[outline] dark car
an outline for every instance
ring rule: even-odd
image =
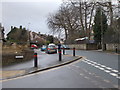
[[[41,51],[46,51],[47,48],[44,44],[41,48]]]
[[[57,49],[55,45],[48,45],[48,47],[46,51],[46,53],[50,54],[51,53],[57,53]]]

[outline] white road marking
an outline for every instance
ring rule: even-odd
[[[110,83],[110,81],[105,79],[104,80],[105,82]]]
[[[90,71],[89,74],[91,74]]]
[[[120,79],[120,77],[118,77],[118,73],[119,75],[120,73],[119,71],[106,66],[93,61],[86,59],[82,62],[84,62],[99,69],[117,78]],[[110,73],[113,72],[115,73]],[[89,74],[90,74],[90,73],[89,72]]]
[[[118,76],[117,77],[119,80],[120,78],[119,76]]]
[[[97,65],[101,66],[102,65],[97,63]]]
[[[109,67],[108,67],[105,68],[111,70],[113,69]]]
[[[105,67],[107,66],[101,65],[101,67]]]
[[[94,62],[92,63],[96,64],[98,63]]]
[[[84,60],[91,61],[87,59],[86,59]]]
[[[119,71],[115,70],[112,70],[112,71],[117,73]]]
[[[93,66],[97,66],[95,64],[91,64]]]
[[[86,62],[88,61],[84,61],[82,62]]]
[[[97,68],[101,68],[99,66],[95,66]]]
[[[87,62],[89,64],[93,64],[88,62]]]
[[[80,73],[81,76],[84,76],[82,75],[84,74]]]
[[[104,68],[99,68],[100,70],[104,70]]]
[[[104,70],[105,72],[110,73],[112,71]]]
[[[89,77],[86,76],[83,78],[87,79],[91,79]]]
[[[117,77],[118,75],[114,73],[110,73],[110,75]]]

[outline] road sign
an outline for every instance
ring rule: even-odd
[[[23,56],[15,56],[16,59],[23,59],[25,57]]]

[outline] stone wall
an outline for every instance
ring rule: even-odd
[[[79,50],[96,50],[97,48],[97,44],[73,44],[71,45],[67,45],[71,48],[73,48],[74,47]]]
[[[111,51],[115,51],[117,47],[118,52],[119,50],[120,52],[120,44],[106,44],[106,50]]]
[[[32,60],[33,59],[34,51],[32,50],[27,50],[17,53],[8,53],[2,54],[2,66],[11,65],[17,63],[26,62],[24,61]],[[17,56],[23,56],[23,58],[14,58]]]
[[[86,44],[86,50],[97,50],[98,49],[98,45],[96,44]]]
[[[77,49],[82,50],[86,50],[86,44],[70,44],[72,45],[67,45],[71,48],[75,47]]]
[[[79,50],[97,50],[98,49],[98,45],[96,44],[72,44],[67,46],[71,47],[69,48],[73,48],[74,47]],[[117,48],[117,50],[120,51],[120,44],[106,44],[106,50],[109,51],[116,51],[116,46]]]
[[[1,61],[2,59],[2,66],[9,65],[17,63],[19,63],[30,60],[33,58],[34,52],[34,51],[30,49],[25,45],[26,46],[20,45],[18,45],[14,44],[10,46],[6,45],[3,46],[1,51],[3,52],[0,54],[2,58]],[[20,59],[16,59],[15,56],[22,56],[24,57]]]

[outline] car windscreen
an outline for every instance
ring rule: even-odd
[[[49,45],[51,46],[48,46],[48,48],[55,48],[57,47],[53,45]]]
[[[46,48],[46,46],[42,46],[42,48]]]

